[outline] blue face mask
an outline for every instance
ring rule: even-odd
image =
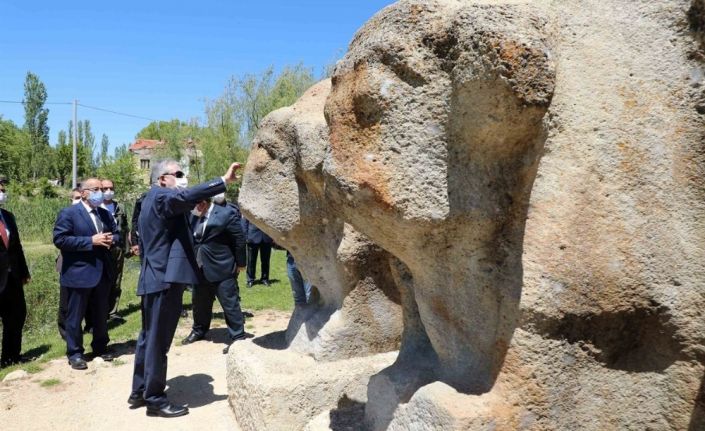
[[[87,200],[91,206],[96,207],[100,206],[103,202],[103,195],[102,191],[92,191],[94,192],[90,192]]]

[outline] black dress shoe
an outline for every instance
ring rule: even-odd
[[[180,317],[185,318],[189,317],[188,316],[188,311],[184,309],[183,309],[180,314]]]
[[[246,287],[248,288],[252,288],[254,283],[253,281],[247,281]]]
[[[136,392],[132,392],[129,397],[127,401],[130,406],[131,409],[136,409],[146,405],[146,402],[143,397],[142,393]]]
[[[245,332],[243,332],[243,333],[231,339],[231,343],[225,346],[226,347],[222,350],[223,354],[227,354],[229,351],[230,346],[234,343],[234,342],[251,338],[255,337],[254,336],[253,334]]]
[[[269,280],[263,280],[261,281],[263,285],[268,287],[272,285],[271,284]]]
[[[69,359],[69,363],[71,367],[72,368],[76,370],[86,370],[88,367],[86,361],[82,358],[77,358],[73,359]]]
[[[176,417],[185,415],[189,413],[188,407],[168,403],[164,406],[160,407],[153,407],[148,405],[146,412],[147,416],[160,417],[168,418],[172,417]]]
[[[104,361],[109,362],[113,361],[115,359],[115,355],[111,352],[105,352],[97,354],[97,356],[104,360]]]
[[[126,321],[123,317],[116,313],[109,315],[108,322],[122,323],[125,323]]]
[[[192,331],[189,335],[182,340],[182,345],[185,345],[190,344],[194,342],[199,341],[204,339],[204,336],[201,336],[196,333]]]

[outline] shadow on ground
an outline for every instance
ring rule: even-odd
[[[192,408],[196,408],[208,405],[215,402],[227,399],[227,394],[220,395],[214,394],[214,388],[212,384],[214,380],[212,376],[205,374],[196,374],[188,376],[177,376],[167,381],[168,388],[167,395],[169,400],[177,404],[185,404]]]

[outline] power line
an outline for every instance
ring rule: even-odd
[[[146,120],[151,121],[159,121],[154,119],[140,116],[132,114],[124,113],[111,110],[104,108],[95,107],[86,105],[79,103],[78,105],[85,108],[101,111],[123,116]]]
[[[110,109],[92,106],[87,105],[78,103],[78,107],[79,106],[89,109],[110,113],[115,115],[119,115],[133,118],[151,121],[157,122],[160,121],[155,119],[132,114],[115,111]],[[74,102],[46,102],[45,105],[72,105]],[[18,104],[22,104],[25,102],[20,101],[0,100],[0,103]]]

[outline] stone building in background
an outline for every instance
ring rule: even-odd
[[[165,142],[160,140],[146,139],[137,138],[128,149],[132,155],[135,164],[145,184],[149,184],[150,170],[153,164],[161,158],[165,157],[166,152],[164,146]],[[189,139],[184,143],[181,157],[179,161],[186,174],[189,175],[190,170],[195,166],[201,163],[202,157],[201,151],[196,148],[195,141]]]

